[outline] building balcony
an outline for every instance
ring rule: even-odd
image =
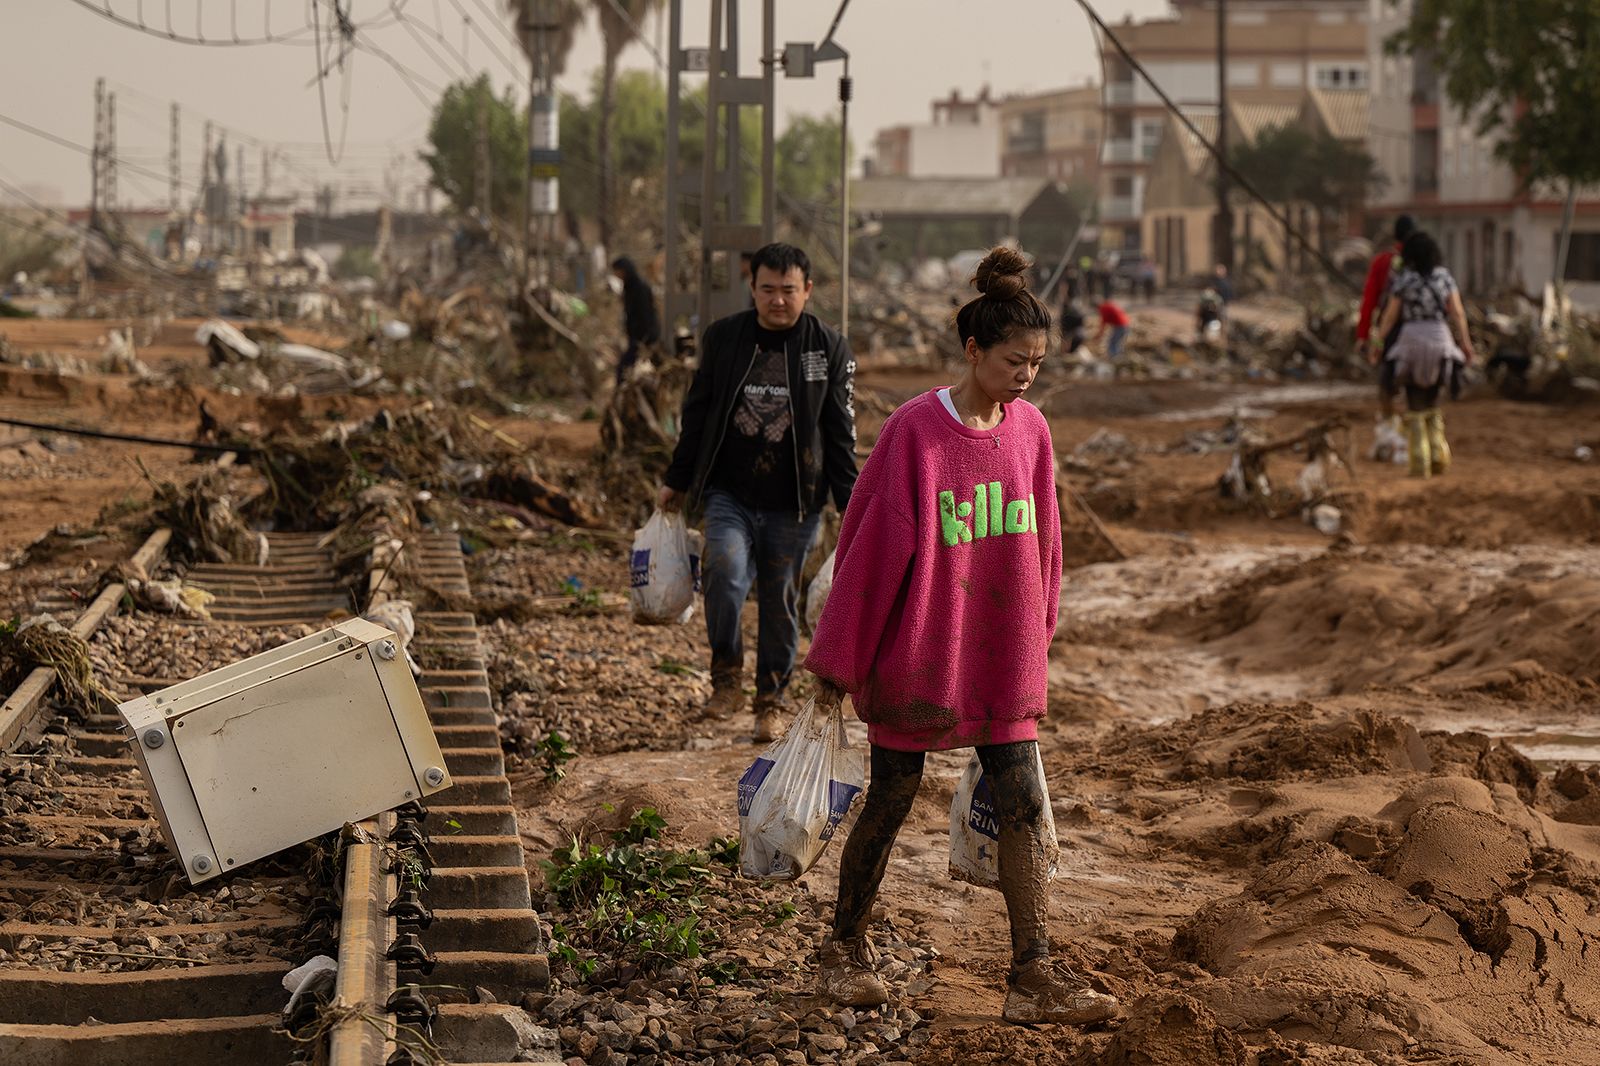
[[[1102,162],[1115,164],[1120,163],[1132,163],[1140,160],[1140,156],[1137,150],[1137,146],[1132,139],[1113,139],[1105,142],[1102,148]]]
[[[1101,162],[1111,164],[1123,164],[1146,163],[1154,159],[1158,146],[1157,142],[1137,142],[1129,139],[1109,140],[1102,146]]]
[[[1109,196],[1101,198],[1100,204],[1102,222],[1123,222],[1136,220],[1139,216],[1134,196]]]
[[[1109,82],[1105,84],[1105,103],[1110,106],[1129,106],[1133,104],[1135,99],[1134,83],[1130,80],[1123,82]]]

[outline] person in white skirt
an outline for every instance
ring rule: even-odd
[[[1411,233],[1402,246],[1403,267],[1390,277],[1387,302],[1379,327],[1372,331],[1370,343],[1379,345],[1398,321],[1401,332],[1387,356],[1394,361],[1394,381],[1406,391],[1409,475],[1425,478],[1443,473],[1450,467],[1451,453],[1439,404],[1440,394],[1475,357],[1461,296],[1454,278],[1442,264],[1438,243],[1426,232]]]

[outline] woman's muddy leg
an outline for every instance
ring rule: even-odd
[[[833,931],[836,941],[860,937],[865,931],[897,832],[911,809],[921,778],[925,756],[920,752],[901,752],[872,746],[871,777],[860,814],[850,833],[841,856],[839,884]]]
[[[1050,955],[1047,925],[1049,844],[1043,837],[1044,789],[1039,774],[1034,741],[977,748],[993,798],[999,830],[999,885],[1006,902],[1011,928],[1014,967]]]

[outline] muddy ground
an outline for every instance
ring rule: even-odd
[[[811,957],[831,911],[838,847],[796,885],[750,885],[708,857],[697,907],[701,958],[673,961],[593,952],[594,911],[559,894],[541,863],[576,837],[604,845],[638,808],[654,808],[666,824],[653,848],[701,849],[736,832],[735,782],[754,754],[747,720],[702,722],[695,711],[708,692],[702,624],[645,629],[593,603],[485,624],[531,873],[559,935],[553,990],[527,1003],[561,1033],[564,1053],[588,1064],[663,1061],[1186,1064],[1599,1062],[1600,984],[1588,953],[1600,951],[1600,774],[1587,770],[1600,748],[1600,466],[1573,460],[1573,446],[1600,438],[1595,411],[1531,406],[1474,396],[1446,410],[1457,464],[1446,478],[1422,484],[1363,457],[1341,489],[1342,535],[1320,534],[1287,502],[1271,513],[1233,506],[1214,491],[1230,453],[1207,448],[1235,412],[1272,437],[1339,413],[1353,420],[1358,453],[1370,442],[1370,404],[1359,386],[1045,382],[1040,393],[1075,489],[1097,510],[1126,559],[1112,561],[1094,536],[1070,540],[1060,634],[1053,648],[1051,712],[1040,737],[1064,859],[1051,904],[1058,951],[1125,1003],[1124,1018],[1092,1032],[999,1023],[1008,939],[999,895],[947,878],[949,803],[966,756],[937,754],[888,871],[876,927],[897,1001],[887,1012],[830,1012],[808,998]],[[135,456],[154,472],[180,473],[184,455],[84,441],[73,450],[21,457],[0,484],[0,609],[9,614],[46,586],[81,581],[121,546],[89,532],[102,508],[139,489]],[[626,590],[625,555],[614,539],[546,532],[471,559],[474,587],[497,595]],[[0,379],[0,413],[87,417],[150,430],[188,430],[203,389],[146,396],[124,382],[10,372]],[[592,423],[499,421],[559,469],[576,468],[598,440]],[[893,404],[938,381],[937,374],[864,373],[866,441]],[[221,397],[222,411],[239,420],[340,417],[364,401],[329,401],[292,411],[246,397]],[[579,752],[550,783],[538,742],[554,729]],[[26,557],[19,549],[62,522],[77,528]],[[1292,488],[1301,464],[1279,456],[1268,471]]]

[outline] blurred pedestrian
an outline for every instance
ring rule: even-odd
[[[1148,303],[1153,302],[1156,290],[1156,271],[1154,263],[1147,259],[1142,259],[1138,267],[1136,277],[1144,299]]]
[[[1107,357],[1114,362],[1120,360],[1131,323],[1130,316],[1108,296],[1098,307],[1099,329],[1095,338],[1096,344],[1110,332],[1106,347]]]
[[[629,257],[618,257],[611,265],[613,275],[621,282],[623,307],[624,329],[627,345],[619,361],[616,372],[616,382],[620,385],[626,374],[638,359],[641,347],[650,347],[659,343],[661,326],[652,289],[640,274],[634,262]]]
[[[1369,360],[1379,354],[1383,338],[1398,325],[1398,336],[1388,356],[1394,363],[1394,381],[1406,391],[1406,425],[1410,476],[1426,478],[1447,472],[1452,459],[1439,402],[1440,392],[1456,380],[1461,368],[1472,363],[1475,356],[1461,296],[1454,278],[1444,266],[1438,245],[1427,232],[1415,231],[1402,244],[1403,265],[1389,282],[1386,304],[1376,332],[1369,337]]]
[[[1394,409],[1394,397],[1398,390],[1394,378],[1394,362],[1387,356],[1398,339],[1401,324],[1397,323],[1382,339],[1382,348],[1372,348],[1369,343],[1372,328],[1384,311],[1390,280],[1402,268],[1402,245],[1416,230],[1415,222],[1410,215],[1401,215],[1396,219],[1393,229],[1393,245],[1374,256],[1369,267],[1361,301],[1357,327],[1358,350],[1369,351],[1371,360],[1378,368],[1378,389],[1381,420],[1393,431],[1400,430],[1399,419]]]

